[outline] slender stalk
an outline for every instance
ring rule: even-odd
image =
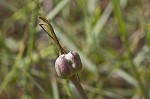
[[[80,83],[76,77],[76,75],[73,75],[70,79],[78,91],[82,97],[84,99],[88,99],[88,98],[83,88]]]

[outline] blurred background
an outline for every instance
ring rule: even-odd
[[[90,99],[150,99],[150,32],[150,24],[149,20],[150,16],[150,0],[22,0],[0,0],[0,99],[82,99],[74,87],[68,80],[64,80],[57,77],[54,67],[54,63],[59,54],[59,50],[53,42],[44,31],[40,28],[38,16],[42,16],[51,21],[52,25],[61,44],[68,52],[71,50],[77,51],[80,55],[82,61],[83,67],[82,71],[79,74],[80,81],[87,94]]]

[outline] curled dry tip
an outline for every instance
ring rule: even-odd
[[[50,25],[51,29],[52,27],[48,20],[43,17],[39,16],[38,18],[45,22],[46,24]]]
[[[40,16],[38,16],[38,18],[44,21],[46,20],[46,19]]]

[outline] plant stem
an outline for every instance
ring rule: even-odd
[[[76,75],[73,75],[70,79],[78,91],[82,97],[84,99],[88,99],[88,98],[83,88],[80,83],[76,77]]]

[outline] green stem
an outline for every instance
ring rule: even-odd
[[[80,83],[76,77],[76,75],[73,75],[70,79],[78,91],[82,97],[84,99],[88,99],[88,98],[83,88]]]

